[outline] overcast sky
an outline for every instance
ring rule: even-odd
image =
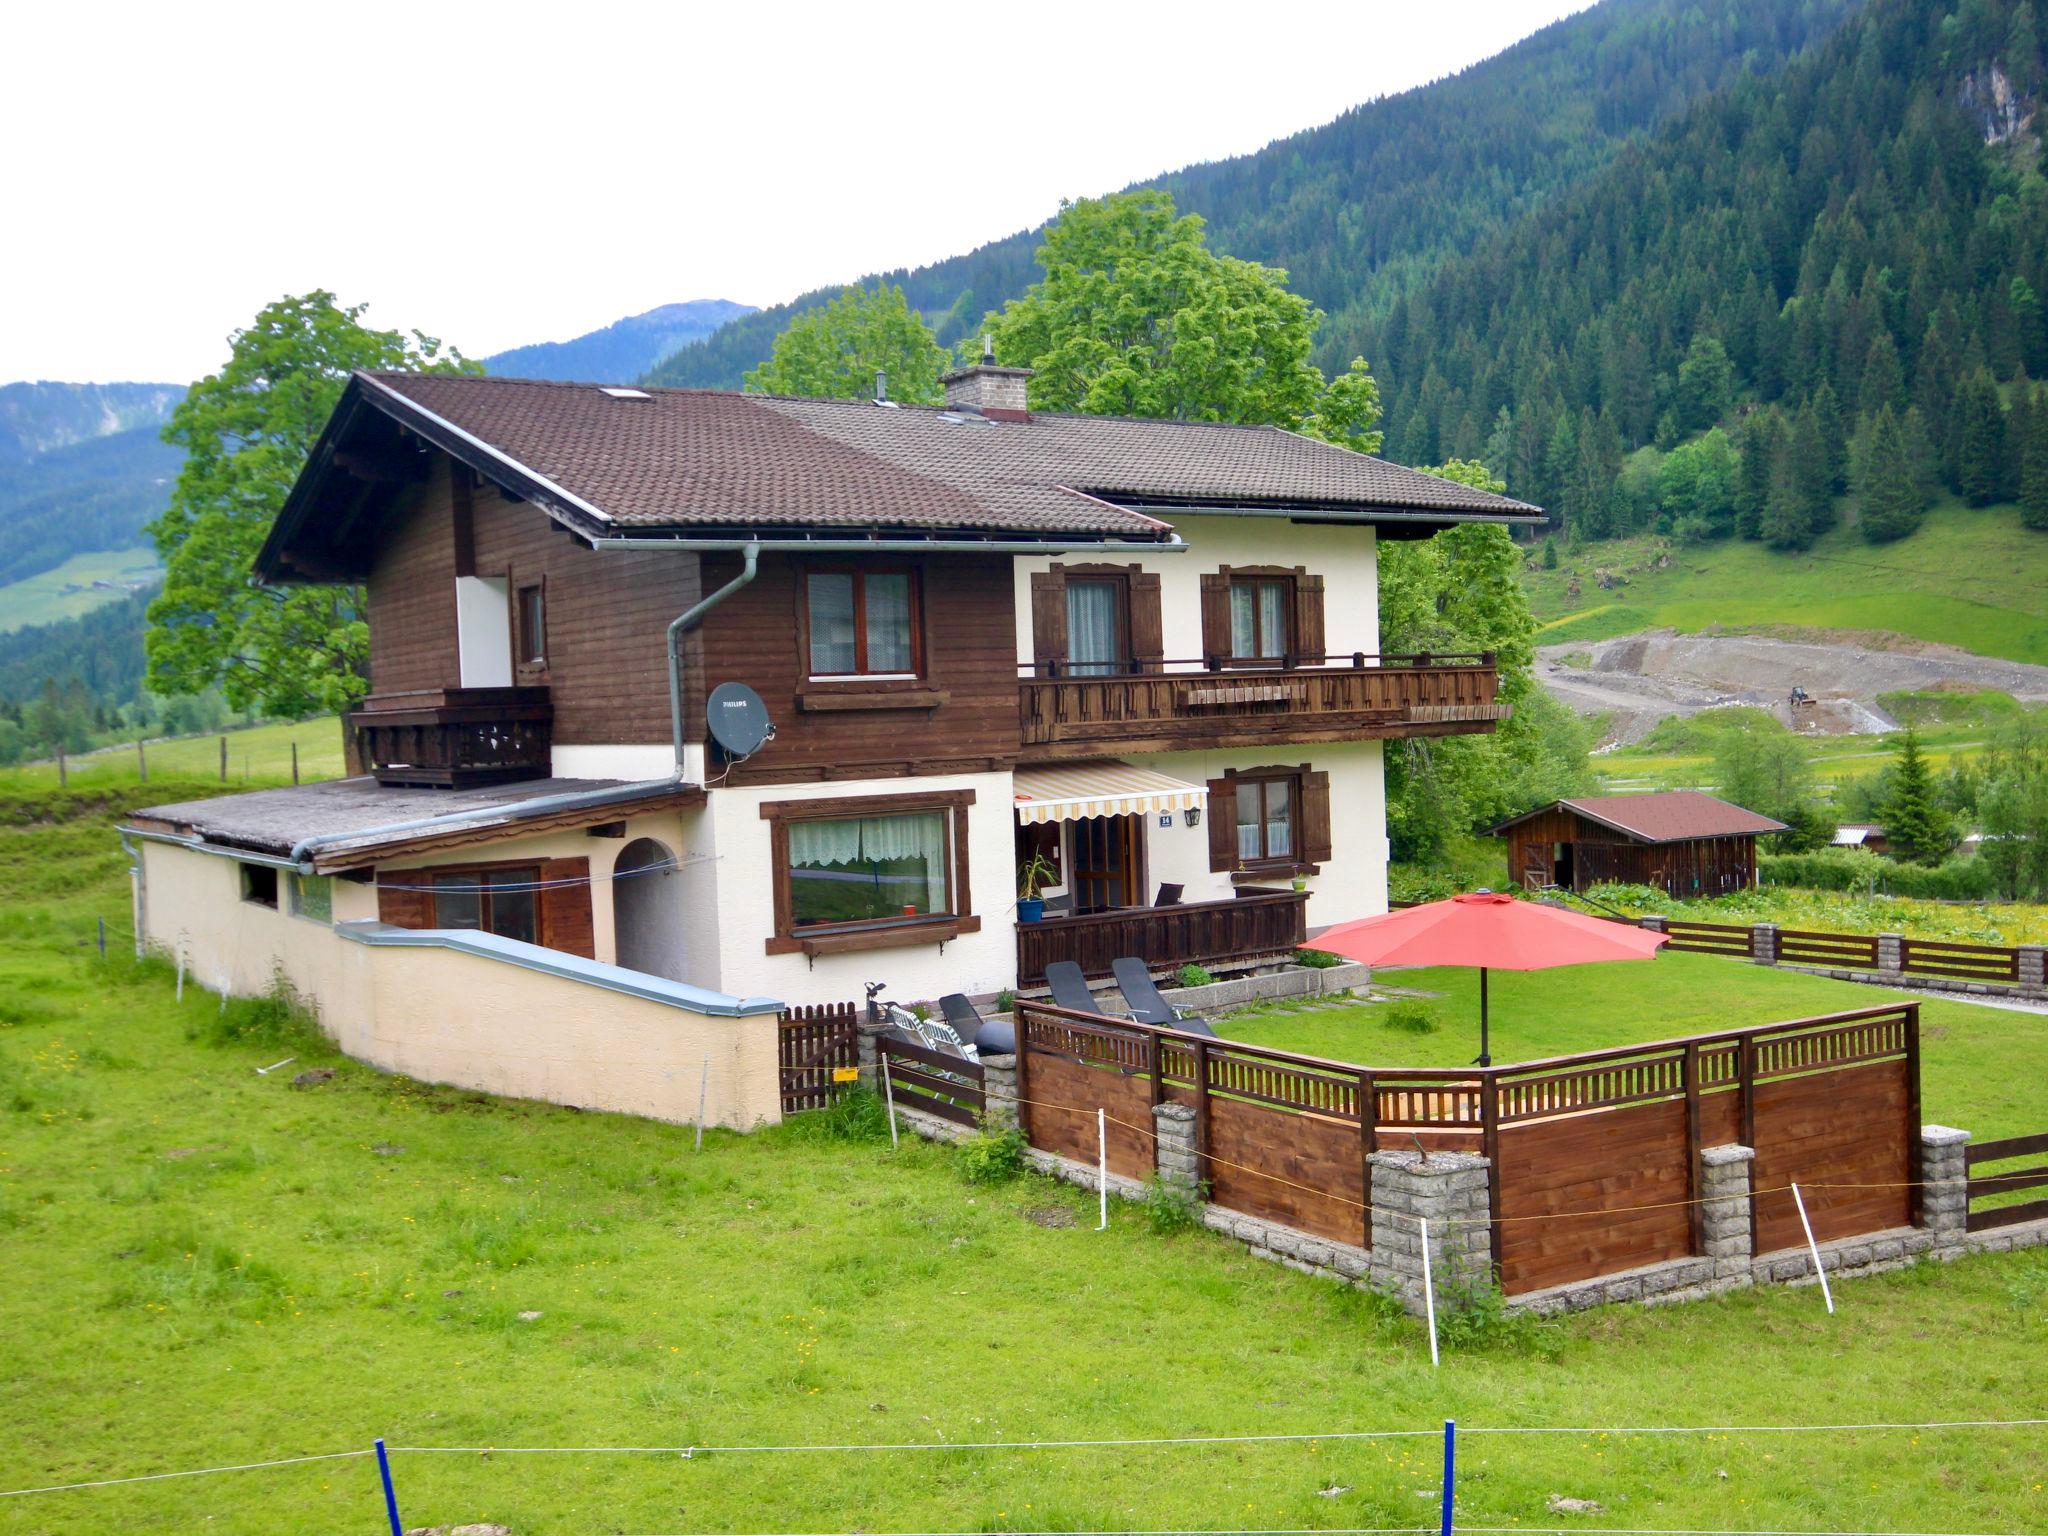
[[[474,355],[580,333],[665,302],[716,296],[765,305],[878,269],[936,260],[1041,221],[1063,196],[1095,195],[1189,162],[1230,156],[1478,61],[1583,4],[1585,0],[1371,0],[1202,8],[1184,3],[642,5],[629,0],[564,3],[160,4],[41,5],[11,13],[0,71],[0,141],[9,145],[0,264],[0,378],[189,380],[219,366],[229,332],[274,296],[321,287],[369,305],[371,322],[435,333]]]

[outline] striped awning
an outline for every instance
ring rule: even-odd
[[[1119,761],[1026,767],[1015,770],[1014,786],[1018,820],[1023,823],[1043,823],[1106,816],[1184,810],[1203,806],[1207,790],[1158,772]]]

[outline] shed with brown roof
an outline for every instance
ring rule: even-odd
[[[1654,885],[1679,898],[1716,896],[1756,885],[1756,837],[1785,830],[1783,823],[1697,790],[1562,799],[1494,826],[1490,834],[1508,839],[1509,880],[1528,889],[1559,888],[1582,892],[1600,882]]]

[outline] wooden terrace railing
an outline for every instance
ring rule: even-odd
[[[1068,662],[1041,662],[1023,668],[1019,684],[1022,742],[1041,756],[1083,756],[1166,745],[1218,746],[1492,731],[1508,710],[1498,702],[1498,675],[1493,653],[1449,655],[1312,655],[1246,665],[1218,657],[1121,663],[1108,673]]]
[[[1050,962],[1074,960],[1090,978],[1109,976],[1114,959],[1133,955],[1153,967],[1191,963],[1207,965],[1290,953],[1307,938],[1305,915],[1307,892],[1285,891],[1246,892],[1223,900],[1148,907],[1120,908],[1098,913],[1058,917],[1016,924],[1018,986],[1042,986]]]
[[[367,697],[363,708],[346,717],[358,760],[384,785],[459,788],[548,777],[551,771],[552,709],[547,687],[433,689]]]

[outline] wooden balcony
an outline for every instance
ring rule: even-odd
[[[461,788],[550,777],[551,768],[552,710],[547,687],[495,687],[427,690],[369,696],[362,709],[347,716],[356,760],[381,783],[390,786]]]
[[[1498,676],[1492,653],[1444,656],[1336,656],[1248,666],[1217,662],[1152,662],[1106,674],[1080,675],[1062,663],[1039,664],[1020,679],[1020,722],[1025,752],[1035,758],[1084,757],[1131,751],[1242,746],[1491,732],[1510,710],[1497,701]]]
[[[1214,968],[1283,957],[1306,938],[1306,892],[1262,890],[1243,892],[1230,899],[1155,907],[1135,907],[1017,924],[1018,986],[1028,988],[1044,985],[1046,965],[1059,960],[1074,960],[1090,978],[1109,977],[1114,959],[1135,955],[1156,972],[1192,963]]]

